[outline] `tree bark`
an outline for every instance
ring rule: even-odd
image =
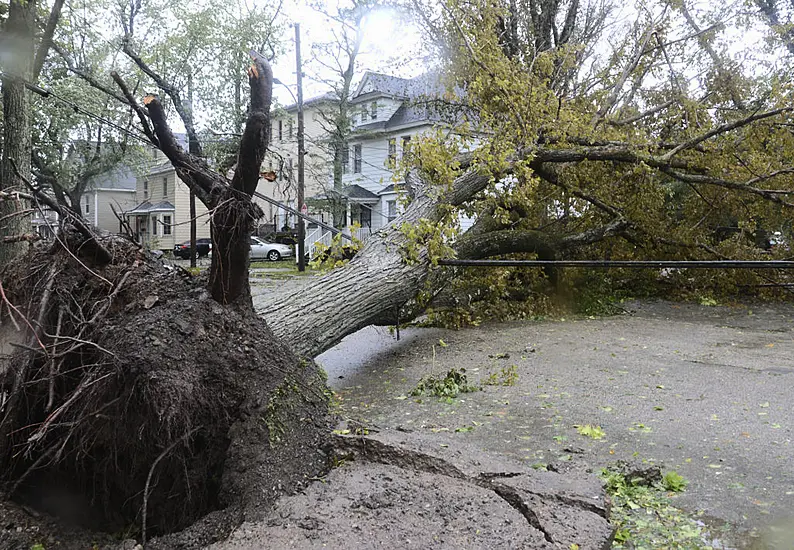
[[[171,162],[180,177],[212,213],[212,239],[214,247],[209,280],[209,290],[214,300],[224,304],[232,304],[252,308],[249,282],[250,238],[262,213],[261,208],[251,200],[258,183],[260,170],[270,136],[270,107],[272,95],[272,71],[268,62],[258,54],[251,52],[254,62],[249,70],[249,83],[251,87],[251,100],[248,117],[239,150],[236,169],[231,182],[210,168],[204,160],[183,150],[172,134],[162,105],[156,96],[147,96],[145,100],[159,147]],[[123,91],[133,108],[140,110],[127,89]]]
[[[422,290],[432,269],[432,263],[426,249],[411,241],[400,229],[405,225],[417,225],[422,218],[436,224],[441,220],[447,204],[457,207],[491,182],[490,176],[470,173],[457,178],[451,190],[439,199],[432,197],[432,189],[412,171],[405,184],[414,192],[414,198],[404,214],[395,222],[371,236],[353,260],[343,267],[330,272],[311,285],[294,294],[280,298],[269,307],[265,317],[275,336],[288,343],[299,356],[312,357],[336,344],[344,337],[371,324],[380,322],[389,314],[396,320],[399,309]],[[407,263],[401,251],[412,247],[417,249],[417,259]]]
[[[4,120],[2,161],[0,165],[0,190],[9,192],[25,190],[24,178],[30,179],[31,167],[31,140],[29,99],[25,84],[31,81],[33,67],[34,45],[34,18],[36,10],[36,0],[11,0],[2,39],[4,77],[2,83],[2,93]],[[30,233],[30,218],[22,212],[29,207],[21,201],[0,201],[0,234],[11,236]],[[6,264],[26,249],[24,241],[0,243],[0,265]]]

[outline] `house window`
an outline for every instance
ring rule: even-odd
[[[171,235],[172,230],[171,221],[171,216],[169,215],[164,215],[163,218],[163,235]]]
[[[378,116],[378,107],[377,102],[372,102],[370,105],[370,115],[372,120],[376,120]]]
[[[354,146],[354,162],[353,173],[361,173],[362,169],[362,144],[358,144]]]
[[[364,107],[361,109],[360,116],[361,121],[362,125],[363,123],[367,122],[367,117],[368,113],[366,107]]]
[[[86,196],[85,201],[85,214],[89,214],[90,212],[90,200],[89,196]]]
[[[360,207],[359,222],[362,228],[371,228],[372,225],[371,220],[372,216],[372,212],[371,208],[367,205],[362,204]]]
[[[288,122],[288,136],[291,141],[293,138],[293,120],[290,118]]]
[[[283,140],[283,122],[284,121],[280,120],[278,122],[278,140],[281,141]]]
[[[386,202],[387,208],[387,217],[389,222],[393,221],[397,216],[397,200],[391,200]]]
[[[152,215],[151,220],[151,224],[152,228],[151,235],[156,237],[157,233],[157,217]]]
[[[402,156],[405,157],[410,153],[410,148],[411,136],[403,136],[402,139]]]
[[[148,199],[148,180],[144,180],[143,183],[143,193],[144,199]]]
[[[388,141],[388,150],[387,167],[393,170],[396,166],[396,161],[397,157],[396,152],[396,138],[390,138]]]
[[[342,170],[343,174],[345,174],[349,173],[349,148],[345,147],[342,151]]]
[[[162,181],[163,187],[163,198],[166,198],[168,195],[168,178],[164,176]]]

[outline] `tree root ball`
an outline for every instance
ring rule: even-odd
[[[328,401],[324,375],[313,362],[300,361],[249,307],[224,307],[208,297],[201,280],[150,257],[131,243],[115,238],[103,243],[114,257],[110,265],[98,266],[82,262],[61,247],[34,247],[27,256],[0,271],[6,298],[0,308],[0,336],[11,353],[0,357],[0,476],[6,493],[46,511],[99,529],[129,533],[140,539],[183,529],[212,510],[225,509],[239,519],[256,519],[280,494],[292,490],[327,468]]]

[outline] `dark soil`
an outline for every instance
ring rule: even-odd
[[[2,308],[3,339],[18,345],[12,353],[0,357],[0,392],[4,396],[0,432],[9,445],[0,445],[0,477],[7,495],[25,508],[8,503],[1,515],[0,547],[17,548],[41,541],[46,547],[81,548],[100,542],[101,535],[51,528],[53,524],[42,512],[88,529],[113,533],[116,539],[158,535],[194,527],[146,548],[196,548],[223,537],[240,521],[261,517],[280,494],[299,488],[309,478],[326,470],[328,460],[324,448],[328,432],[325,381],[314,363],[299,361],[286,346],[275,340],[266,325],[249,307],[220,306],[206,295],[204,282],[148,256],[131,243],[114,238],[104,243],[115,258],[110,265],[97,266],[84,257],[80,263],[60,246],[35,248],[18,263],[3,269],[0,275],[9,302],[19,307],[19,313]],[[22,331],[9,331],[12,316]]]

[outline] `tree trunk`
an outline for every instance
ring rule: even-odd
[[[234,303],[247,307],[252,307],[249,279],[250,253],[250,238],[262,213],[256,204],[236,196],[229,192],[226,201],[221,201],[212,218],[211,228],[213,247],[209,287],[212,298],[221,303]]]
[[[31,167],[31,143],[29,97],[25,85],[32,77],[34,49],[33,30],[36,1],[12,0],[9,5],[8,17],[2,39],[2,62],[5,75],[2,82],[2,90],[4,121],[2,161],[0,165],[0,191],[25,191],[23,178],[30,179]],[[30,217],[20,212],[28,207],[21,201],[0,201],[0,235],[7,236],[21,235],[30,232]],[[25,242],[4,243],[0,239],[0,265],[6,264],[25,250]]]
[[[433,223],[440,222],[447,205],[458,206],[487,185],[490,180],[488,176],[468,173],[458,178],[450,191],[440,199],[432,198],[433,190],[421,181],[415,173],[410,173],[406,183],[416,196],[398,221],[378,231],[367,240],[362,249],[350,263],[323,276],[318,281],[296,293],[279,299],[269,307],[265,317],[275,336],[285,342],[300,356],[313,357],[334,345],[347,335],[367,326],[390,318],[396,321],[401,307],[421,293],[432,269],[432,262],[426,248],[412,241],[400,230],[404,226],[415,226],[423,219]],[[414,261],[406,261],[401,251],[415,249],[417,254]]]
[[[146,117],[118,75],[114,76],[131,105],[137,110],[145,132],[170,160],[178,175],[211,212],[212,238],[214,247],[209,280],[209,291],[216,302],[252,308],[248,272],[250,260],[250,237],[263,213],[258,205],[252,202],[252,196],[258,184],[261,165],[269,142],[271,97],[272,93],[272,71],[268,62],[256,52],[250,52],[255,61],[249,69],[249,83],[252,91],[249,113],[239,149],[235,172],[231,181],[211,169],[199,155],[184,151],[173,136],[162,104],[157,96],[149,95],[144,100],[154,131],[149,129]],[[192,150],[197,151],[198,143],[194,135],[190,137]],[[187,112],[182,105],[181,111]]]

